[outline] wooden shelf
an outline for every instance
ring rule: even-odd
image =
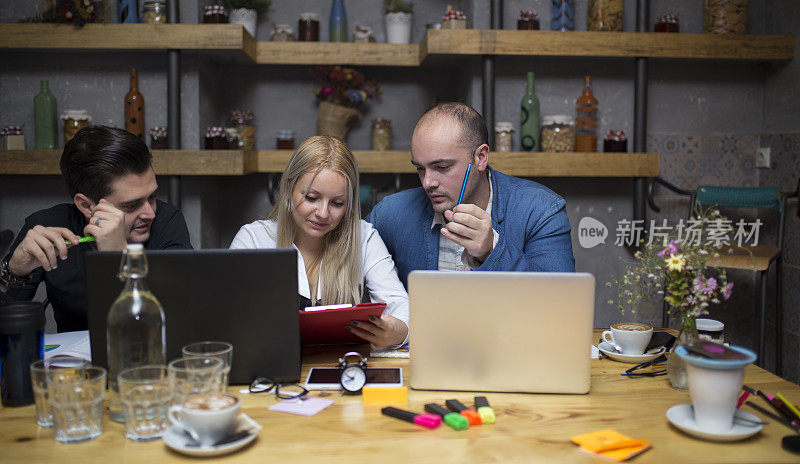
[[[520,152],[504,153],[492,152],[490,156],[490,164],[501,172],[520,177],[652,177],[658,175],[658,155],[654,153],[530,153]],[[159,175],[215,176],[234,176],[258,173],[282,173],[293,150],[267,150],[251,151],[229,150],[153,150],[155,172]],[[0,175],[60,175],[59,162],[61,150],[11,150],[0,152]],[[355,151],[361,173],[415,173],[408,151]]]
[[[259,64],[297,65],[328,64],[379,66],[420,66],[429,56],[446,55],[557,56],[630,58],[637,57],[664,58],[758,60],[792,60],[794,55],[794,37],[785,35],[739,35],[643,33],[625,32],[479,30],[430,30],[421,44],[398,45],[379,43],[284,42],[255,41],[239,24],[88,24],[79,29],[63,24],[29,24],[7,23],[0,25],[0,49],[25,50],[164,50],[175,49],[206,52],[240,52]]]
[[[244,164],[245,152],[238,150],[152,150],[154,171],[159,175],[184,175],[197,176],[206,175],[211,176],[242,175],[244,171]],[[0,175],[61,175],[59,163],[62,150],[1,150],[0,155]]]
[[[419,44],[407,44],[401,45],[381,43],[341,43],[319,42],[270,42],[258,41],[255,62],[261,64],[312,65],[316,64],[378,66],[419,66],[424,58]]]
[[[627,57],[715,59],[764,60],[791,60],[794,56],[794,37],[786,35],[732,35],[669,33],[601,32],[572,31],[568,32],[552,31],[470,30],[428,30],[427,35],[427,55],[515,55],[538,56]]]
[[[176,49],[192,51],[232,51],[243,52],[251,58],[255,59],[256,41],[239,24],[168,24],[164,25],[146,24],[88,24],[78,29],[66,24],[23,24],[9,23],[0,25],[0,48],[30,50],[34,49],[51,50],[163,50]]]

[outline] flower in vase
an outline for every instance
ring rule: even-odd
[[[686,264],[686,260],[684,258],[682,254],[674,254],[665,259],[667,266],[670,271],[675,271],[679,272],[683,270]]]

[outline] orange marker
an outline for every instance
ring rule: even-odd
[[[466,418],[470,426],[478,425],[482,425],[482,420],[480,414],[476,411],[472,409],[468,408],[457,400],[453,399],[445,401],[446,406],[452,411],[460,414]]]

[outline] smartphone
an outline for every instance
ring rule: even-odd
[[[674,343],[675,343],[676,337],[666,332],[653,332],[652,337],[650,342],[646,348],[645,351],[662,346],[664,346],[667,350],[671,349]]]
[[[341,370],[338,368],[326,368],[312,367],[305,382],[305,387],[309,390],[341,390]],[[398,387],[403,385],[402,368],[397,367],[387,368],[368,368],[366,370],[366,386]]]

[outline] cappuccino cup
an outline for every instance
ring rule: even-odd
[[[610,330],[604,331],[601,336],[602,340],[609,344],[622,354],[629,355],[642,355],[645,349],[651,340],[653,329],[651,326],[645,324],[630,322],[612,324]]]
[[[182,404],[170,406],[167,417],[171,424],[184,430],[204,447],[209,447],[229,435],[235,426],[241,405],[238,397],[223,393],[205,393],[188,397]]]

